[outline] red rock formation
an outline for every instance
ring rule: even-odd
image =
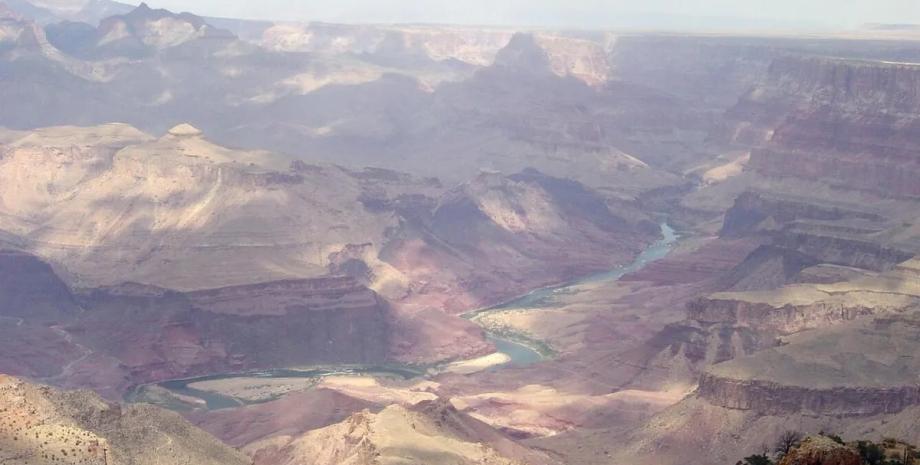
[[[920,120],[914,110],[920,101],[920,69],[914,66],[859,60],[790,57],[774,60],[764,81],[743,98],[733,112],[748,120],[738,125],[759,127],[762,148],[752,152],[749,168],[766,176],[818,179],[835,186],[865,190],[887,195],[913,197],[920,196],[920,185],[916,181],[920,173],[920,158],[916,155],[920,146]]]

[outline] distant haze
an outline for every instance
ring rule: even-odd
[[[805,28],[836,29],[857,27],[866,23],[897,23],[920,22],[920,2],[913,0],[703,0],[696,1],[664,0],[459,0],[187,0],[150,0],[150,5],[214,16],[260,19],[357,23],[437,23],[582,28],[592,29],[629,27],[640,28],[688,29]]]

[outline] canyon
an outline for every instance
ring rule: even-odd
[[[911,34],[868,30],[855,34],[703,34],[625,31],[573,31],[440,25],[365,25],[231,20],[104,1],[50,2],[16,0],[0,4],[0,242],[0,369],[0,459],[21,463],[100,463],[115,463],[506,464],[733,464],[788,430],[918,443],[920,329],[920,168],[916,141],[920,50]]]

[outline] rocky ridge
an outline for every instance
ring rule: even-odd
[[[518,444],[487,425],[458,411],[447,401],[426,401],[410,408],[392,405],[375,414],[366,410],[353,415],[343,422],[309,432],[299,437],[277,437],[250,444],[244,450],[253,456],[256,464],[276,464],[307,463],[313,465],[328,465],[345,463],[370,464],[401,463],[405,464],[454,463],[459,465],[484,463],[505,465],[518,464],[546,465],[557,463],[544,454]]]
[[[168,461],[176,463],[221,464],[251,464],[248,458],[188,423],[177,414],[147,405],[121,405],[107,403],[95,395],[86,391],[64,392],[44,386],[35,385],[6,375],[0,375],[0,410],[3,414],[0,420],[0,460],[27,465],[63,464],[114,464],[151,465]]]

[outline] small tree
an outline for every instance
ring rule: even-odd
[[[773,465],[772,461],[767,455],[763,454],[759,454],[757,455],[753,455],[745,458],[743,462],[739,462],[740,465]]]
[[[866,463],[868,465],[879,465],[883,463],[885,459],[885,454],[882,448],[877,444],[866,441],[860,441],[856,444],[860,455]]]
[[[774,450],[779,458],[785,457],[790,452],[802,442],[802,434],[796,431],[787,430],[778,438]]]

